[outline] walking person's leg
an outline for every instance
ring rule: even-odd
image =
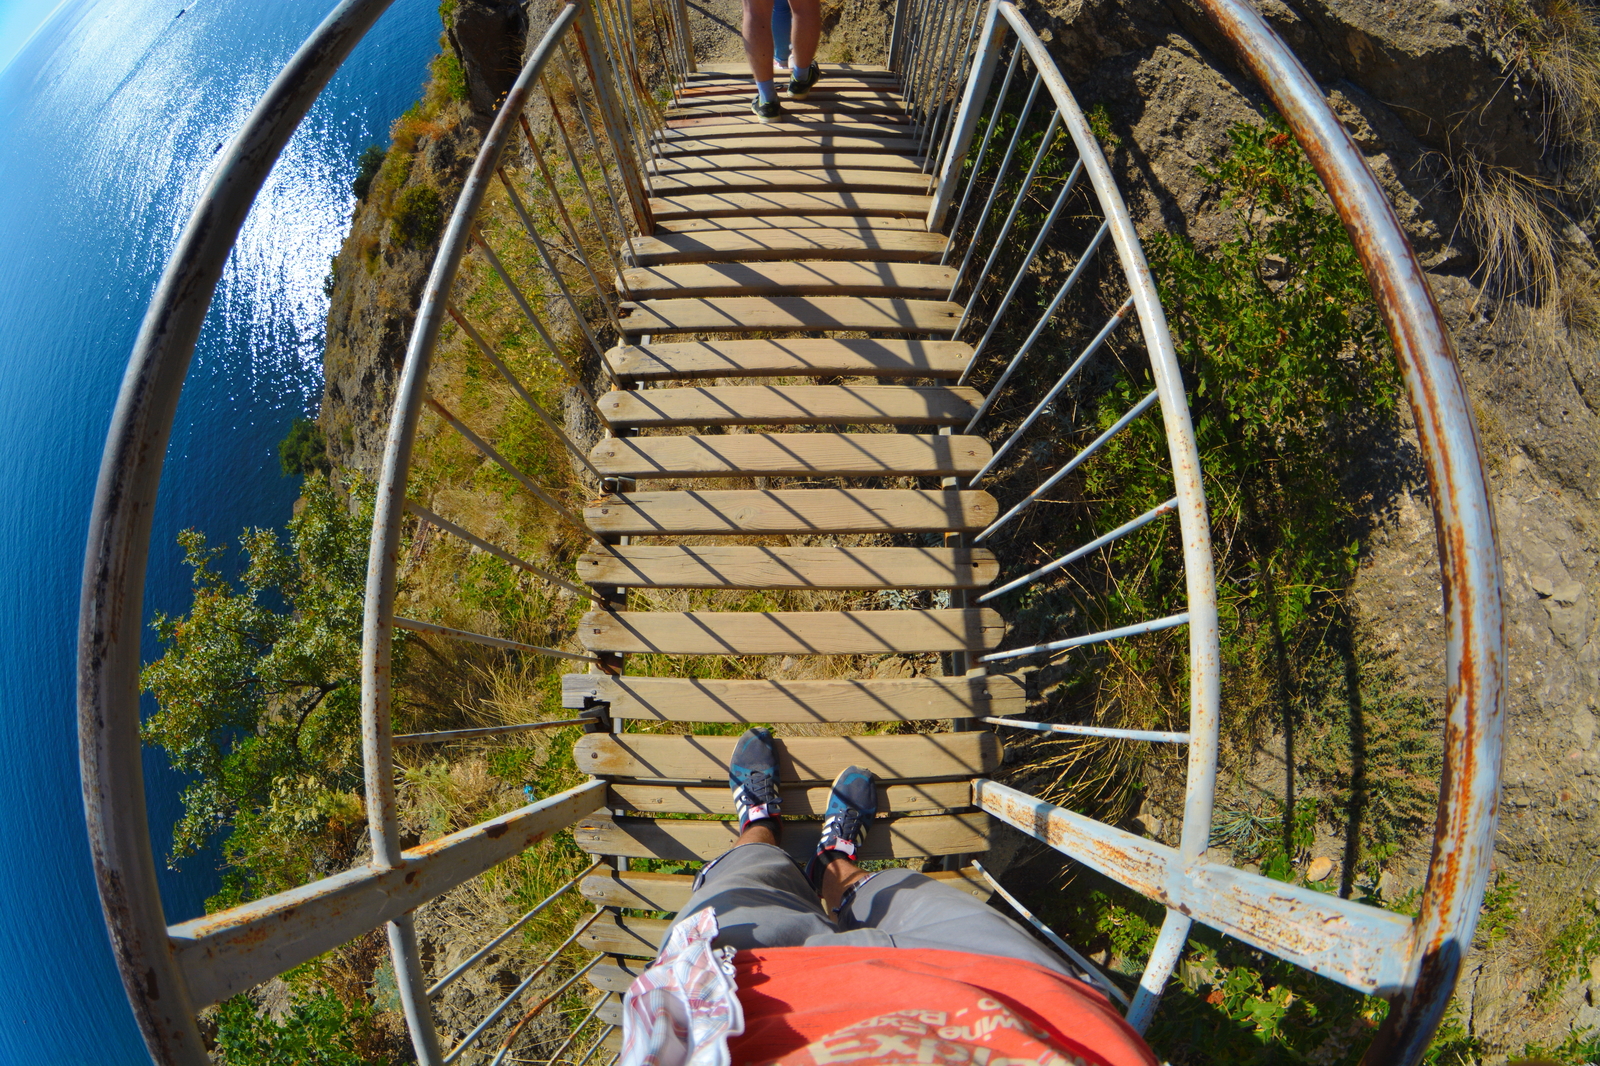
[[[771,21],[773,44],[773,60],[775,68],[782,68],[787,72],[790,67],[792,46],[791,36],[792,28],[792,12],[788,0],[773,0]]]
[[[800,945],[813,936],[835,932],[798,867],[778,845],[782,827],[776,756],[769,731],[751,728],[740,739],[730,764],[730,783],[739,817],[740,834],[734,847],[701,869],[690,899],[676,917],[674,925],[708,908],[717,915],[719,933],[714,944],[742,950]]]
[[[764,124],[782,118],[783,112],[774,83],[772,18],[773,0],[743,0],[743,18],[742,29],[747,60],[757,93],[752,103],[752,111],[758,120]]]
[[[792,99],[804,99],[821,76],[821,70],[815,59],[821,31],[820,0],[790,0],[792,16],[792,65],[789,92]]]

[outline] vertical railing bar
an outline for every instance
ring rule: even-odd
[[[681,22],[683,44],[686,67],[686,74],[697,72],[697,64],[694,56],[692,36],[690,32],[686,0],[671,0],[674,5],[674,11],[678,16]]]
[[[603,184],[617,218],[620,243],[625,243],[631,232],[620,209],[620,202],[615,193],[604,153],[599,146],[599,140],[594,130],[582,92],[577,90],[578,82],[575,63],[563,44],[562,57],[569,77],[575,88],[574,96],[575,107],[599,166]]]
[[[949,82],[954,91],[944,102],[936,114],[933,126],[934,132],[930,142],[935,148],[925,156],[925,173],[938,174],[954,141],[950,135],[954,128],[953,117],[962,95],[961,87],[967,80],[973,63],[978,57],[977,40],[982,28],[982,20],[975,17],[966,35],[966,45],[961,51],[961,60],[958,73],[953,70]],[[979,4],[976,9],[980,14],[983,8]],[[950,124],[946,125],[946,119],[951,119]]]
[[[584,399],[603,424],[609,425],[609,422],[575,368],[565,358],[522,292],[510,276],[497,256],[479,232],[476,242],[478,247],[507,288],[552,355],[564,368],[571,379],[571,385]]]
[[[443,1065],[448,1066],[477,1041],[482,1035],[528,987],[554,963],[559,954],[598,918],[607,912],[600,910],[595,913],[538,967],[515,988],[472,1030],[443,1058]],[[563,983],[553,995],[558,995],[597,964],[604,956],[597,955]],[[540,1006],[549,1001],[549,996]]]
[[[597,62],[605,66],[605,44],[593,11],[580,7],[576,20],[578,31],[576,43],[590,74],[590,82],[595,94],[595,104],[609,141],[619,180],[629,202],[637,233],[647,233],[653,231],[646,189],[639,170],[640,158],[634,150],[626,104],[616,98],[620,88],[612,81],[609,70],[595,68]],[[627,141],[628,150],[624,151],[619,141]]]
[[[604,860],[596,859],[584,870],[572,878],[515,921],[511,925],[430,987],[426,994],[430,999],[436,996],[486,954],[505,940],[556,900],[574,887],[582,880],[602,865]],[[412,505],[408,500],[408,509],[423,510]],[[429,520],[439,521],[429,512]]]
[[[522,127],[532,155],[546,186],[550,191],[559,214],[564,224],[563,234],[572,244],[575,249],[582,249],[581,232],[570,215],[553,173],[549,167],[525,117],[521,117]],[[590,206],[595,229],[601,235],[601,243],[613,271],[620,273],[619,261],[600,216],[590,199]],[[590,273],[594,279],[597,291],[603,291],[603,286],[591,268]],[[584,254],[583,260],[588,267],[588,257]]]
[[[578,177],[579,183],[597,229],[605,236],[606,230],[603,213],[599,211],[576,149],[553,95],[553,91],[547,78],[541,75],[541,84],[547,97],[569,161]],[[612,208],[617,230],[617,246],[607,239],[608,251],[621,263],[618,246],[626,247],[629,235],[618,206],[608,184],[604,189]],[[601,157],[598,161],[604,179],[604,161]],[[574,98],[578,98],[579,90],[574,83]],[[575,112],[579,108],[575,101]]]
[[[960,324],[952,333],[951,340],[956,337],[970,312],[972,302],[981,290],[994,263],[998,257],[1042,164],[1043,160],[1052,147],[1060,121],[1060,110],[1054,110],[1040,145],[1001,228],[992,244],[984,263],[973,282],[973,288]],[[959,273],[948,298],[953,301],[962,278]]]
[[[572,440],[553,418],[527,391],[520,381],[493,349],[463,315],[451,304],[446,309],[454,321],[469,337],[480,351],[497,369],[523,401],[549,430],[560,439],[569,452],[583,464],[597,480],[604,480],[603,476],[588,458],[586,453]]]
[[[1075,286],[1080,276],[1094,256],[1109,230],[1109,223],[1103,223],[1096,235],[1031,331],[1000,377],[989,390],[979,414],[989,406],[991,399],[1003,388],[1059,309],[1060,305]],[[970,358],[956,384],[966,385],[975,365],[975,360]]]
[[[946,247],[939,264],[946,265],[954,245],[953,239],[958,232],[973,192],[977,186],[979,174],[1014,75],[1022,55],[1022,48],[1014,48],[1001,88],[996,98],[979,150],[973,158],[973,168],[963,193],[962,199],[950,229],[952,240]]]
[[[404,505],[406,510],[422,520],[432,524],[487,553],[494,555],[509,564],[565,589],[582,598],[592,598],[595,594],[592,589],[574,584],[546,570],[516,556],[503,548],[476,535],[408,498]],[[431,998],[440,986],[436,985],[427,993]]]
[[[1001,319],[1043,248],[1070,196],[1083,169],[1081,158],[1076,163],[1059,192],[1056,201],[1036,236],[1022,264],[1000,303],[990,317],[990,323],[971,359],[976,360],[996,331]],[[988,271],[1013,223],[1015,215],[1021,204],[1020,196],[982,270],[978,274],[958,325],[952,333],[952,339],[958,335],[970,317],[983,290]],[[1033,176],[1030,172],[1030,181],[1024,184],[1023,193],[1028,191]]]
[[[1174,497],[1104,535],[1059,558],[978,597],[977,604],[985,603],[1060,569],[1142,528],[1156,518],[1175,511],[1179,501]]]
[[[1000,165],[993,179],[993,184],[983,210],[973,232],[947,298],[952,301],[974,253],[978,247],[982,233],[988,222],[1005,177],[1008,172],[1022,134],[1031,116],[1032,109],[1043,83],[1042,74],[1036,74],[1032,87]],[[952,243],[956,234],[952,231]]]
[[[1156,402],[1159,391],[1153,390],[1115,423],[1076,455],[1065,465],[1026,497],[974,538],[974,545],[981,542],[1041,497],[1097,451],[1102,445],[1113,437]]]
[[[981,656],[979,661],[986,663],[1060,651],[1136,636],[1144,635],[1189,624],[1191,616],[1187,610],[1178,614],[1149,620],[1107,630],[1032,646],[1007,649]],[[1191,733],[1189,743],[1194,741]]]
[[[1129,1006],[1128,997],[1097,967],[1048,926],[1032,914],[1026,906],[999,883],[979,861],[974,860],[972,865],[1015,911],[1023,917],[1066,957],[1083,972],[1087,974],[1112,998],[1122,1003],[1125,1008]]]
[[[641,105],[635,93],[624,90],[624,79],[634,66],[628,63],[623,52],[620,23],[616,8],[603,0],[598,0],[594,5],[596,26],[600,31],[602,47],[607,60],[604,76],[613,81],[613,87],[621,98],[630,146],[636,157],[642,159],[646,155],[648,138],[645,132],[643,117],[639,112]]]
[[[617,1024],[608,1024],[593,1044],[575,1066],[585,1066],[610,1035],[618,1029]],[[612,1062],[616,1061],[615,1057]]]
[[[553,1066],[574,1043],[602,1008],[616,994],[610,991],[604,991],[581,1021],[574,1026],[570,1035],[547,1059],[548,1066]],[[500,1066],[505,1056],[509,1053],[511,1045],[508,1043],[495,1057],[489,1066]]]
[[[909,90],[908,101],[915,110],[923,82],[924,57],[928,38],[927,22],[929,13],[933,7],[934,0],[924,0],[919,8],[916,24],[916,31],[911,43],[906,83]]]
[[[1134,1030],[1142,1034],[1148,1026],[1160,999],[1163,988],[1174,970],[1187,940],[1192,921],[1189,917],[1174,909],[1168,909],[1158,938],[1125,1019]]]
[[[937,143],[936,131],[953,97],[959,100],[961,81],[950,76],[959,55],[963,53],[962,43],[970,37],[970,28],[967,20],[968,12],[975,9],[975,4],[967,3],[956,7],[957,18],[952,19],[952,26],[934,82],[939,88],[930,121],[926,122],[918,144],[926,146],[918,153],[924,156],[924,173],[929,172]]]
[[[980,471],[971,478],[968,488],[973,487],[997,465],[1009,450],[1038,419],[1106,340],[1125,320],[1135,304],[1130,296],[1110,318],[1027,417],[1007,439]],[[970,434],[974,432],[975,425],[988,410],[997,390],[991,390],[983,405],[963,432]]]
[[[937,68],[949,28],[955,22],[957,5],[949,2],[939,4],[929,41],[923,66],[922,85],[919,93],[917,119],[919,127],[917,152],[921,155],[931,109],[931,97],[938,91]]]
[[[572,311],[586,339],[597,355],[603,356],[604,351],[588,322],[586,317],[549,252],[522,200],[502,168],[499,173],[502,184],[506,189],[513,208],[546,268]],[[586,258],[584,250],[580,246],[575,249],[576,255],[589,274],[596,287],[596,295],[618,335],[622,335],[622,327]]]
[[[592,530],[570,509],[548,493],[450,412],[432,396],[424,396],[424,401],[462,436],[483,454],[530,491],[533,495],[578,530],[599,540],[599,535]]]

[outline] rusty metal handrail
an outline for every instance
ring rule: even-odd
[[[96,880],[113,950],[137,1023],[158,1066],[203,1066],[211,1062],[197,1027],[186,985],[168,938],[149,835],[141,764],[139,683],[143,596],[152,518],[172,423],[197,339],[226,260],[260,188],[282,150],[330,78],[392,0],[345,0],[328,15],[284,67],[223,153],[171,255],[141,327],[122,382],[101,463],[90,522],[79,613],[77,692],[82,786]]]
[[[1406,1064],[1417,1062],[1443,1016],[1473,936],[1490,869],[1497,811],[1503,724],[1502,700],[1505,653],[1501,597],[1502,577],[1495,525],[1471,406],[1448,331],[1421,266],[1383,189],[1303,65],[1253,8],[1240,0],[1200,0],[1201,6],[1231,42],[1306,151],[1348,231],[1373,290],[1407,388],[1433,502],[1447,628],[1444,765],[1432,855],[1415,925],[1406,988],[1397,997],[1365,1061]]]

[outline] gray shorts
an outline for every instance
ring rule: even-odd
[[[740,950],[800,946],[848,946],[937,949],[1021,959],[1077,979],[1075,969],[1009,919],[967,893],[910,870],[894,869],[877,872],[859,886],[831,921],[793,860],[779,847],[761,843],[739,845],[703,867],[691,897],[675,921],[710,907],[717,914],[720,932],[714,944]]]

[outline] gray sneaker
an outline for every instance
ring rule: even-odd
[[[803,100],[820,79],[822,73],[819,64],[813,62],[806,71],[793,72],[788,88],[790,98],[796,100]]]

